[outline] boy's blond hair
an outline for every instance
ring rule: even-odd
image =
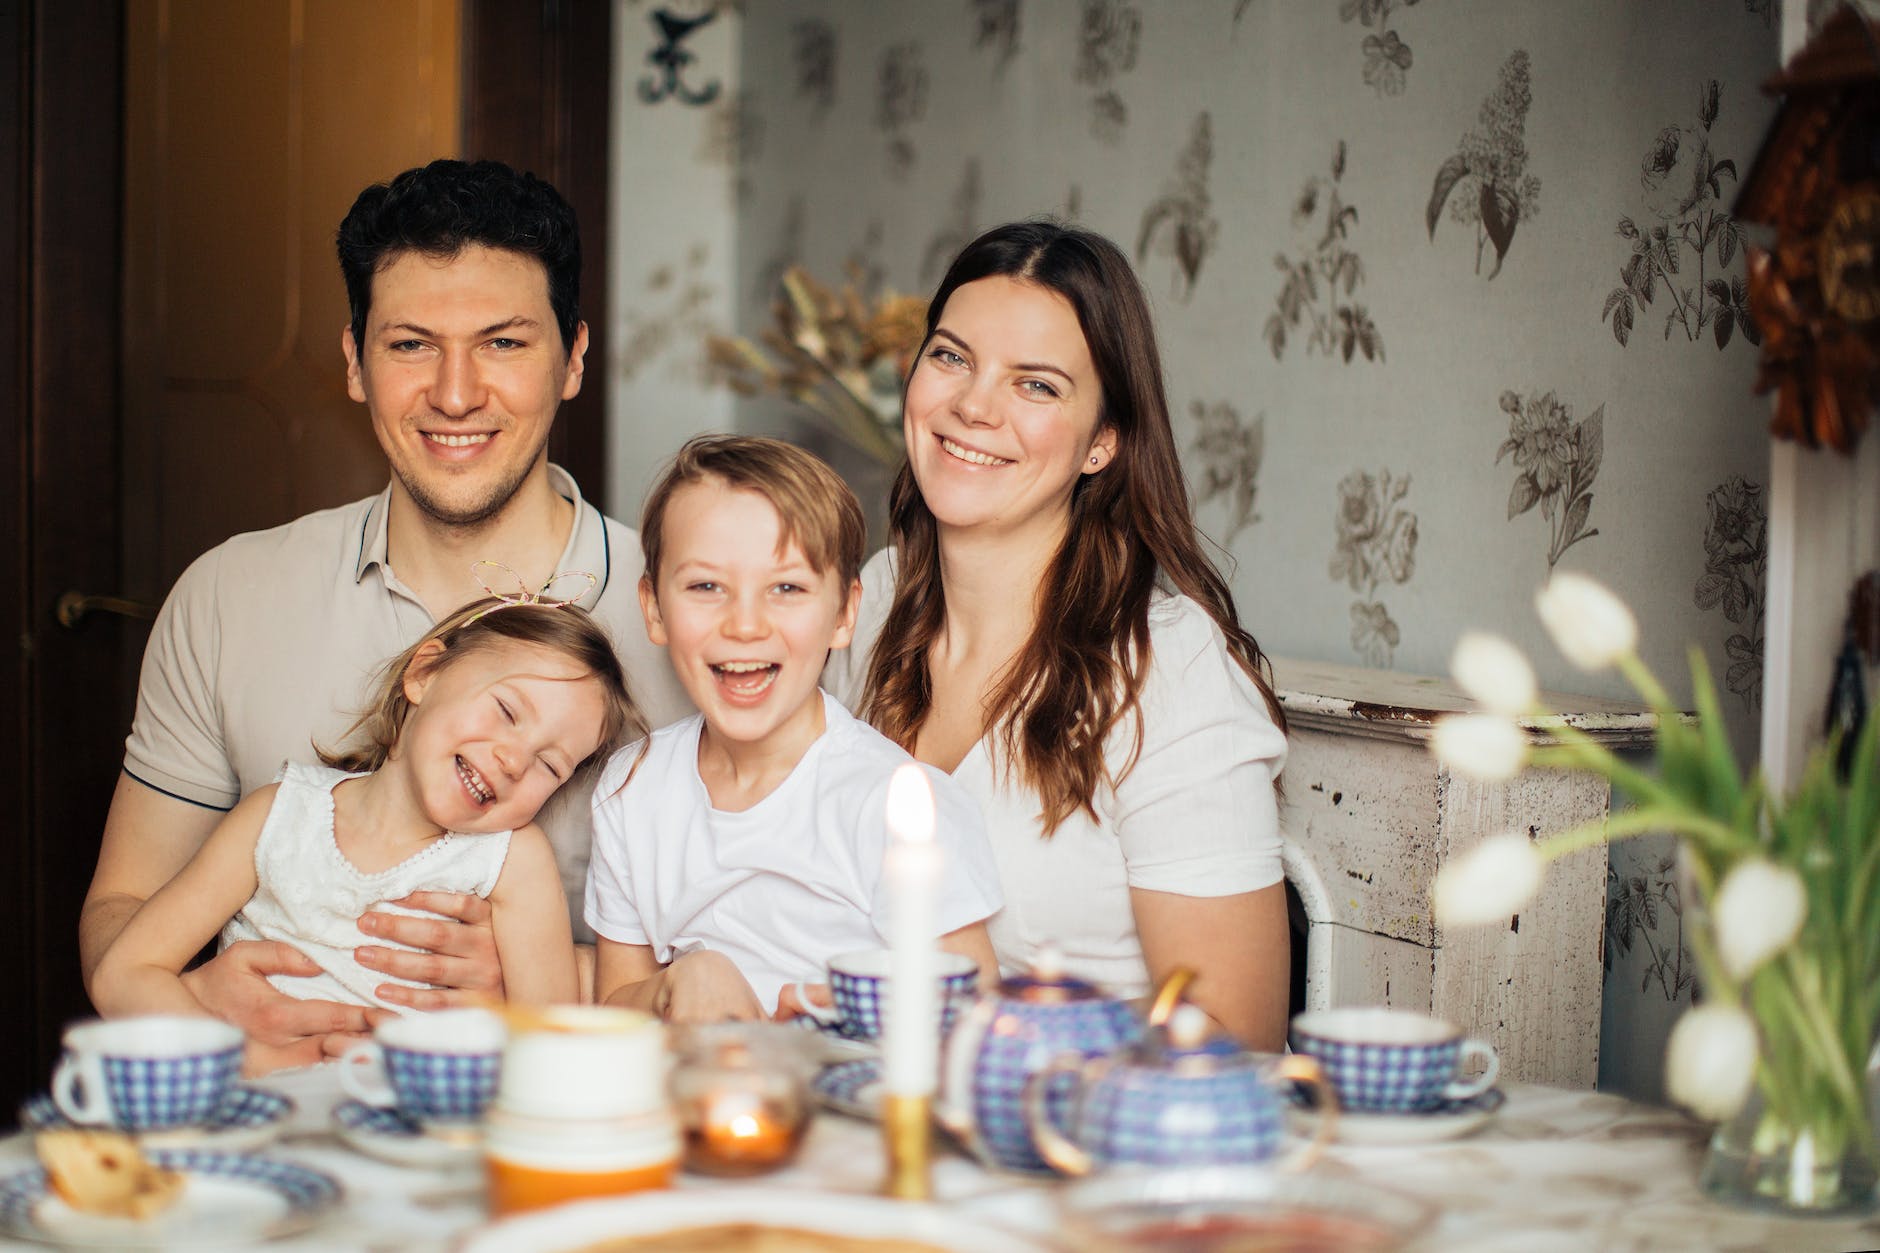
[[[843,479],[822,459],[799,447],[771,438],[730,435],[703,435],[689,440],[679,451],[647,497],[640,526],[646,578],[656,588],[663,545],[663,518],[672,496],[683,486],[712,480],[758,494],[770,503],[780,519],[780,545],[795,544],[816,571],[837,576],[845,593],[860,574],[867,531],[858,499]]]

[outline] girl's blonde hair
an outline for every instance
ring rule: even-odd
[[[375,699],[342,738],[343,747],[334,751],[315,745],[320,760],[328,766],[354,773],[377,771],[388,760],[413,706],[405,691],[404,681],[421,651],[434,640],[442,643],[443,651],[421,667],[428,673],[474,653],[514,642],[558,652],[581,668],[583,678],[597,678],[603,689],[603,725],[599,745],[576,769],[606,758],[624,744],[647,733],[646,723],[631,695],[623,669],[607,635],[585,610],[573,604],[546,602],[515,604],[491,596],[466,605],[440,622],[380,670]]]

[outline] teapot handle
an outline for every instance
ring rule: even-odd
[[[1026,1127],[1037,1150],[1047,1163],[1062,1174],[1080,1177],[1089,1174],[1094,1166],[1092,1155],[1074,1142],[1052,1123],[1046,1102],[1051,1081],[1060,1074],[1080,1072],[1085,1062],[1084,1056],[1076,1052],[1065,1052],[1056,1056],[1045,1066],[1027,1077],[1023,1092],[1023,1111]]]
[[[1286,1054],[1276,1060],[1273,1073],[1280,1079],[1303,1082],[1315,1089],[1317,1117],[1317,1129],[1313,1139],[1293,1151],[1277,1168],[1287,1173],[1306,1169],[1317,1161],[1334,1134],[1339,1112],[1339,1106],[1335,1090],[1326,1079],[1322,1067],[1316,1059],[1299,1054]]]
[[[1147,1025],[1153,1028],[1165,1025],[1171,1015],[1181,1002],[1188,987],[1193,983],[1197,976],[1193,969],[1185,966],[1177,966],[1170,971],[1158,988],[1147,1015]]]

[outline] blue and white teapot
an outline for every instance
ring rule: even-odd
[[[1006,979],[979,999],[961,1016],[948,1039],[937,1112],[940,1121],[988,1166],[1046,1174],[1051,1168],[1036,1150],[1024,1108],[1027,1081],[1061,1055],[1079,1059],[1103,1056],[1130,1045],[1141,1036],[1144,1024],[1129,1004],[1062,972],[1059,955],[1048,949],[1040,954],[1030,974]],[[1067,1110],[1071,1076],[1061,1075],[1039,1099],[1059,1118]]]
[[[1212,1032],[1211,1021],[1199,1007],[1184,1004],[1173,1010],[1165,1026],[1153,1026],[1139,1042],[1111,1056],[1091,1058],[1065,1053],[1034,1075],[1026,1086],[1025,1115],[1038,1152],[1054,1169],[1080,1176],[1109,1165],[1170,1166],[1263,1163],[1280,1155],[1286,1124],[1286,1084],[1291,1080],[1314,1086],[1320,1113],[1316,1138],[1295,1148],[1275,1166],[1284,1171],[1302,1169],[1316,1160],[1334,1130],[1336,1099],[1317,1062],[1304,1056],[1274,1056],[1249,1053],[1227,1036]],[[1074,1088],[1067,1114],[1048,1110],[1049,1095],[1067,1078]]]

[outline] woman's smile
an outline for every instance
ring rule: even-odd
[[[990,454],[972,449],[945,437],[937,437],[943,449],[954,457],[975,465],[988,466],[1000,466],[1012,464],[1011,459],[997,457]]]

